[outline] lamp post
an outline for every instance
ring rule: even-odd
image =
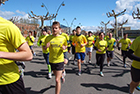
[[[56,15],[58,15],[58,12],[61,6],[65,6],[64,1],[63,1],[58,8],[56,12]],[[55,20],[56,22],[56,18],[55,16]]]
[[[69,25],[65,18],[63,20],[64,22],[65,20],[69,28],[69,35],[70,33],[71,30],[70,30],[73,24],[74,20],[76,20],[76,18],[73,19],[70,26]]]

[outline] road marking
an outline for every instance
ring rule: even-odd
[[[68,58],[70,59],[69,60],[73,57],[72,56]]]

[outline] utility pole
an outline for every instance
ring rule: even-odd
[[[124,15],[124,13],[126,11],[126,9],[124,9],[125,10],[117,14],[115,12],[114,10],[112,10],[112,13],[109,12],[107,13],[106,14],[109,19],[109,17],[114,17],[115,18],[115,25],[116,27],[115,27],[115,30],[116,32],[114,32],[114,35],[116,35],[116,39],[118,39],[118,28],[117,27],[118,27],[117,18],[119,15]],[[116,34],[115,33],[116,33]]]

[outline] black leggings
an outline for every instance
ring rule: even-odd
[[[105,54],[97,54],[96,52],[96,63],[99,67],[100,65],[100,71],[104,70],[103,69],[103,65],[105,58]]]

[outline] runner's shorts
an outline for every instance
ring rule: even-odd
[[[91,52],[92,52],[93,48],[94,47],[88,47],[90,48],[86,47],[86,53]]]
[[[140,69],[137,69],[132,66],[131,67],[131,76],[133,81],[135,82],[139,82],[140,80]]]
[[[82,62],[85,58],[85,53],[76,53],[76,57],[78,61],[80,58]]]
[[[51,63],[50,61],[51,69],[54,70],[63,70],[64,68],[64,62],[58,63]]]
[[[114,51],[106,51],[107,57],[109,58],[113,58],[113,55]]]

